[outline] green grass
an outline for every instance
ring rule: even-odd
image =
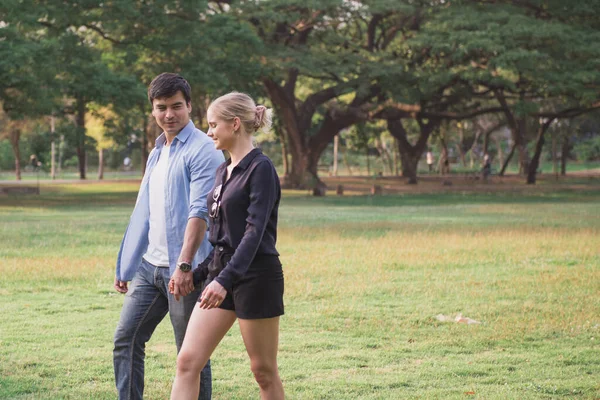
[[[580,192],[566,189],[557,192],[408,194],[402,196],[309,198],[299,193],[285,193],[280,212],[279,244],[286,280],[286,315],[282,317],[279,363],[288,399],[439,399],[454,398],[509,399],[600,398],[600,188]],[[137,184],[114,183],[97,185],[42,186],[42,196],[0,197],[0,310],[4,318],[0,326],[0,399],[115,399],[112,364],[112,339],[123,298],[112,290],[115,256],[136,197]],[[213,356],[214,399],[259,398],[237,325],[228,334]],[[161,324],[147,347],[146,398],[167,399],[175,369],[175,351],[169,319]],[[482,322],[478,326],[441,322],[435,316],[461,314]]]

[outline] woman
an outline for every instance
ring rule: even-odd
[[[184,342],[177,358],[177,372],[170,399],[198,399],[200,372],[221,340],[237,319],[250,361],[252,371],[259,386],[262,399],[284,399],[284,393],[277,366],[279,318],[284,312],[283,301],[284,281],[279,255],[275,247],[278,209],[281,194],[279,180],[271,160],[254,147],[252,135],[259,130],[269,130],[271,123],[271,110],[256,105],[247,94],[232,92],[215,100],[208,108],[207,115],[209,126],[208,136],[213,139],[216,149],[227,150],[231,158],[218,168],[212,195],[208,198],[209,220],[209,239],[215,249],[194,273],[197,282],[206,279],[207,284],[189,321]]]

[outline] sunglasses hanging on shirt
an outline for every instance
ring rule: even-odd
[[[222,189],[223,184],[221,184],[216,187],[215,188],[213,192],[213,198],[214,202],[213,203],[210,210],[209,215],[212,218],[217,218],[219,214],[221,202],[220,197],[221,199]]]

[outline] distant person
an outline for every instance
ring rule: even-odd
[[[131,166],[132,161],[130,157],[128,156],[126,156],[123,161],[124,168],[125,170],[129,170]]]
[[[428,167],[428,171],[431,173],[433,171],[434,159],[433,153],[429,150],[428,150],[426,154],[426,160]]]
[[[491,174],[491,161],[490,157],[488,153],[485,153],[483,160],[482,174],[484,182],[485,180],[486,182]]]
[[[211,140],[190,121],[191,103],[191,89],[187,81],[177,74],[163,73],[154,78],[148,89],[148,96],[156,122],[164,131],[156,140],[155,148],[150,153],[136,203],[118,255],[114,288],[121,293],[126,293],[120,319],[115,333],[113,354],[115,378],[119,399],[143,399],[145,346],[157,326],[168,313],[174,330],[177,351],[181,349],[189,319],[201,289],[194,286],[192,266],[205,259],[212,249],[207,237],[208,210],[205,202],[214,183],[215,171],[224,159],[223,154],[215,149]],[[212,391],[210,362],[202,371],[198,370],[197,380],[202,380],[202,389],[197,399],[210,400]],[[197,333],[209,327],[196,327]]]
[[[208,199],[210,214],[210,241],[215,247],[211,254],[194,273],[198,280],[206,280],[207,284],[190,319],[185,339],[177,360],[177,371],[171,394],[173,400],[195,399],[198,393],[198,373],[208,361],[213,351],[237,319],[250,361],[251,369],[259,386],[261,399],[284,399],[284,391],[278,372],[277,359],[280,316],[284,314],[284,280],[282,268],[276,248],[278,209],[281,194],[278,176],[270,159],[253,146],[253,134],[259,130],[268,130],[271,124],[270,110],[256,104],[247,94],[233,92],[216,99],[208,108],[209,135],[218,150],[227,150],[231,158],[219,167],[213,190]]]
[[[38,171],[42,164],[38,159],[36,155],[35,154],[31,154],[30,157],[30,166],[32,167],[32,171],[34,172]]]

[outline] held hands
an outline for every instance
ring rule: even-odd
[[[187,272],[183,272],[177,268],[173,274],[169,282],[169,292],[174,295],[177,302],[181,296],[185,296],[192,292],[195,288],[193,281],[193,275],[191,271]]]
[[[226,289],[214,279],[204,290],[202,293],[199,308],[207,310],[218,307],[223,301],[227,293]]]
[[[125,294],[128,290],[128,282],[118,280],[115,276],[114,287],[117,292]]]

